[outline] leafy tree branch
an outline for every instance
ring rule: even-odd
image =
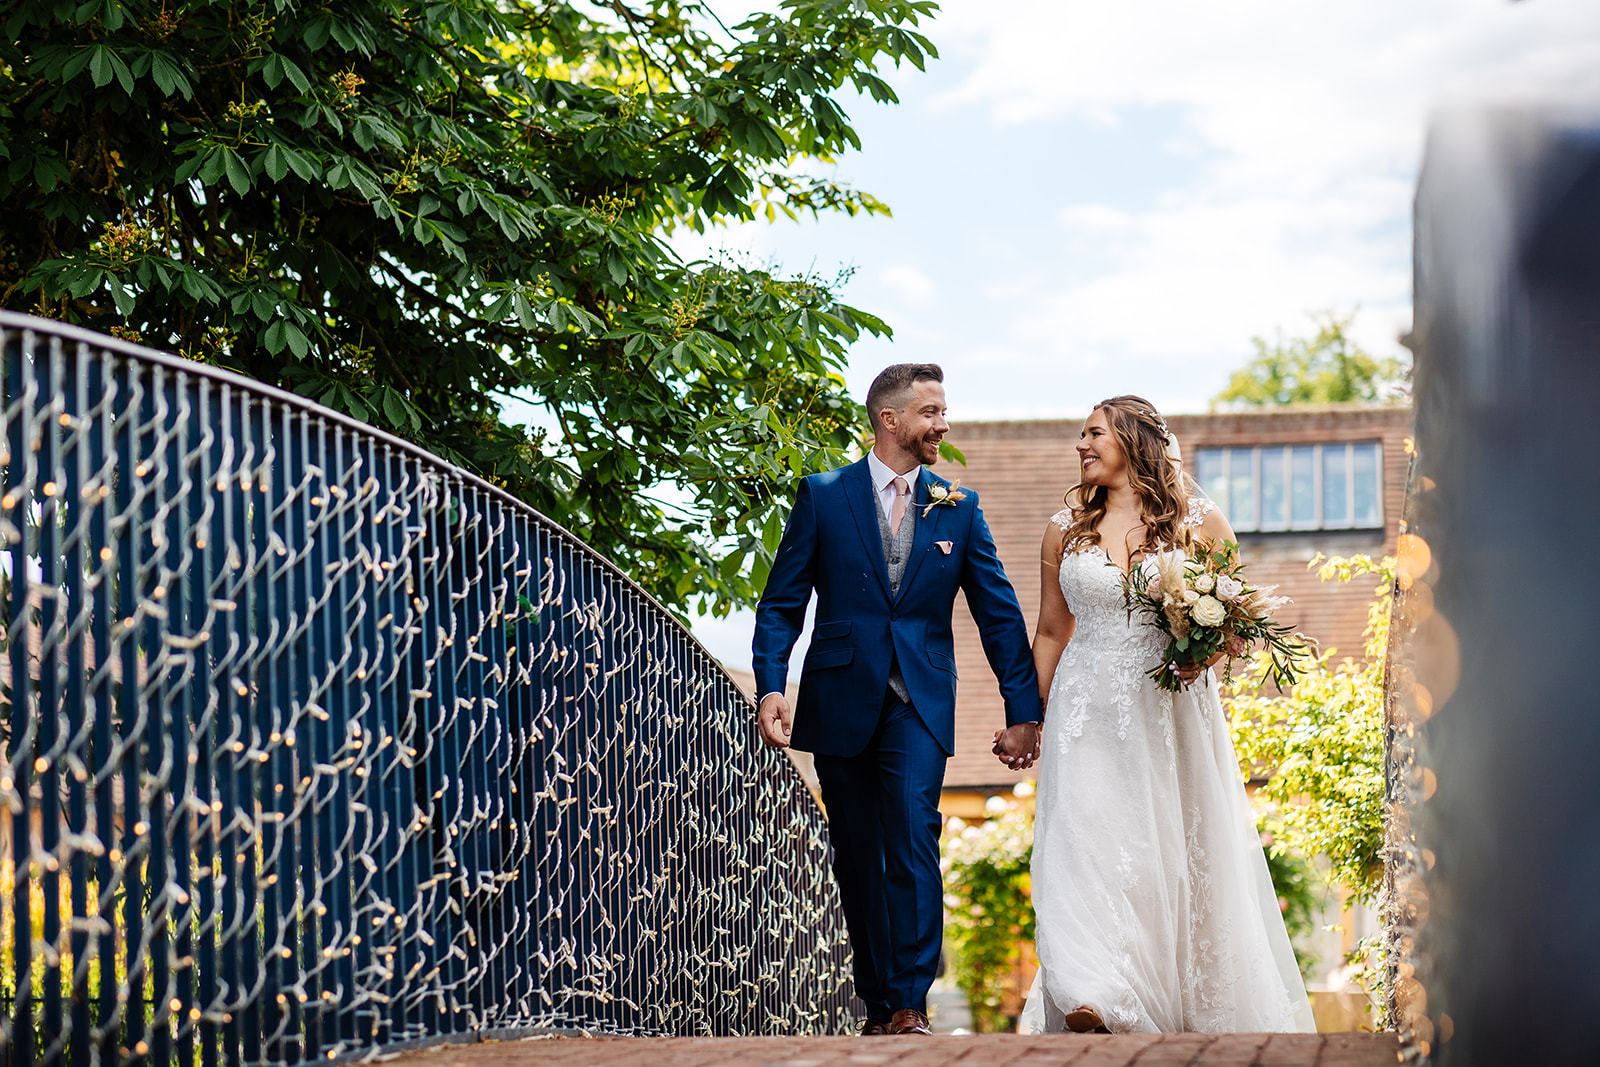
[[[811,211],[886,212],[877,199],[808,170],[860,144],[835,96],[847,87],[892,102],[882,63],[923,65],[934,48],[914,27],[935,10],[931,0],[794,0],[721,30],[707,6],[682,0],[600,3],[458,0],[423,6],[266,0],[18,0],[0,24],[0,305],[75,321],[278,384],[409,438],[511,490],[620,562],[666,604],[726,609],[753,600],[764,581],[794,477],[841,462],[861,420],[840,376],[848,346],[863,333],[888,334],[883,321],[838,299],[839,279],[788,277],[737,262],[683,262],[666,239],[673,229]],[[549,414],[539,428],[509,424],[501,413],[506,393],[528,400]]]

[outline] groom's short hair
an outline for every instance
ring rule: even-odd
[[[867,393],[866,404],[872,429],[876,432],[880,429],[879,413],[885,408],[896,411],[903,410],[910,401],[914,384],[921,381],[943,382],[943,373],[940,365],[929,363],[908,363],[887,366],[874,380]]]

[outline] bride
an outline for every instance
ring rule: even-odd
[[[1077,445],[1082,479],[1046,531],[1040,619],[1033,653],[1048,708],[1036,749],[1039,765],[1032,878],[1040,969],[1022,1015],[1020,1031],[1315,1031],[1311,1010],[1280,913],[1209,666],[1182,672],[1191,685],[1179,694],[1162,691],[1145,673],[1160,656],[1164,641],[1125,602],[1123,575],[1159,549],[1185,546],[1195,537],[1234,539],[1227,521],[1209,500],[1188,497],[1182,474],[1168,455],[1170,434],[1152,404],[1133,395],[1099,403],[1085,424]],[[1028,767],[1035,752],[1019,738],[997,735],[995,752],[1012,767]]]

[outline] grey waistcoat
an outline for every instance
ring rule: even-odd
[[[887,519],[875,493],[873,502],[886,562],[892,595],[897,595],[905,573],[920,511],[915,502],[916,487],[921,477],[908,478],[912,490],[907,499],[906,512],[895,536],[891,536]],[[909,696],[897,658],[892,662],[888,683],[892,691],[903,701],[909,701]]]

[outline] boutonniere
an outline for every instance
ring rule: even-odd
[[[943,506],[954,506],[966,498],[966,492],[961,489],[959,480],[946,485],[939,483],[932,483],[929,487],[929,502],[920,505],[922,509],[922,518],[926,518],[933,508]]]

